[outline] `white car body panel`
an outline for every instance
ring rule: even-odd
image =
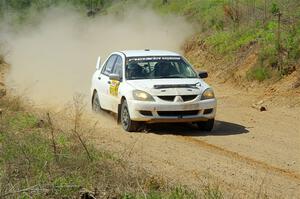
[[[133,121],[158,122],[189,122],[204,121],[215,118],[217,102],[216,98],[205,100],[201,100],[202,92],[211,87],[200,78],[182,78],[160,79],[150,79],[126,80],[124,76],[123,79],[118,85],[117,92],[113,96],[111,93],[111,84],[107,82],[113,83],[108,76],[101,73],[103,67],[109,58],[108,58],[94,74],[92,79],[91,96],[92,98],[95,91],[97,92],[100,102],[102,108],[118,114],[118,107],[120,106],[122,98],[126,99],[128,106],[130,117]],[[125,61],[126,57],[153,56],[180,56],[179,54],[166,51],[149,51],[139,50],[137,51],[125,51],[112,53],[109,57],[112,55],[117,55],[122,57],[123,61],[123,74],[125,74]],[[140,90],[149,93],[156,101],[138,101],[133,98],[133,90]],[[181,116],[163,115],[159,114],[164,111],[192,111],[193,115],[182,115]],[[192,88],[188,87],[182,88],[154,88],[157,85],[176,85],[196,85]],[[193,100],[183,101],[182,96],[191,95],[196,96]],[[167,101],[160,98],[162,96],[175,96],[174,101]],[[141,111],[146,111],[151,112],[152,115],[145,115],[141,114]],[[213,109],[210,113],[204,115],[204,110],[208,110]]]

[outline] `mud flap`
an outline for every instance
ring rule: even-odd
[[[118,109],[117,120],[117,124],[120,124],[121,120],[121,105],[123,104],[118,104]]]

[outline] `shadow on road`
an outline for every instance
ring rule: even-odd
[[[250,131],[244,126],[239,124],[223,121],[216,120],[215,122],[214,129],[210,132],[200,131],[195,124],[183,123],[169,123],[149,124],[147,125],[142,127],[142,129],[147,128],[145,129],[148,133],[152,133],[161,135],[165,135],[170,134],[170,135],[195,136],[224,136],[235,135],[247,133]],[[103,111],[102,110],[100,115],[101,115],[107,118],[108,117],[115,120],[118,119],[116,115],[109,112]],[[122,128],[121,125],[120,128]]]
[[[245,126],[238,124],[222,121],[216,121],[215,124],[213,131],[211,132],[200,131],[197,127],[196,125],[183,123],[183,124],[179,123],[171,124],[154,124],[148,125],[148,129],[147,129],[149,133],[162,134],[160,135],[169,134],[188,136],[215,136],[234,135],[247,133],[249,132],[246,128]]]

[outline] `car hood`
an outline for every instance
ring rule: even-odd
[[[170,79],[158,79],[136,80],[130,80],[126,81],[135,89],[140,90],[147,92],[152,95],[156,96],[158,95],[162,96],[167,95],[200,95],[205,89],[209,88],[209,85],[205,83],[202,79],[196,78],[174,78]]]

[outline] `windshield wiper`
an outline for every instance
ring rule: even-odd
[[[171,76],[161,76],[158,78],[186,78],[183,76],[173,75]]]
[[[128,80],[135,80],[144,79],[148,79],[144,77],[132,77]]]

